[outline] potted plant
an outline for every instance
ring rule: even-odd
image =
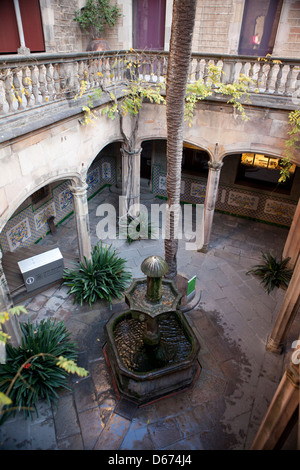
[[[105,25],[112,27],[114,26],[119,16],[121,16],[120,9],[116,3],[114,5],[110,5],[110,0],[87,0],[85,7],[75,12],[74,20],[78,22],[81,28],[85,31],[91,33],[92,39],[88,45],[87,50],[109,50],[108,43],[101,37],[104,30]]]

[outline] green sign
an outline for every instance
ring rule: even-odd
[[[195,274],[195,276],[191,278],[188,282],[187,291],[187,295],[190,295],[194,290],[195,292],[196,280],[197,276]]]

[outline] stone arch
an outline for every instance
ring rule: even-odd
[[[32,184],[28,187],[23,189],[14,199],[13,203],[4,211],[1,217],[0,228],[0,232],[1,234],[7,223],[10,219],[24,202],[28,198],[37,191],[47,185],[59,181],[68,180],[73,181],[75,185],[81,184],[79,183],[83,181],[83,176],[79,173],[69,172],[64,172],[60,174],[49,175],[43,179],[41,179],[41,182],[36,185]]]

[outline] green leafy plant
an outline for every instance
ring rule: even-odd
[[[281,159],[280,164],[281,169],[280,174],[279,182],[285,182],[291,175],[291,170],[293,165],[291,160],[294,159],[299,149],[300,122],[300,110],[294,110],[289,113],[289,125],[290,129],[288,132],[288,138],[285,142],[285,151],[284,158]]]
[[[70,339],[70,334],[62,321],[48,319],[34,324],[30,322],[20,324],[22,335],[22,344],[18,347],[13,347],[9,344],[6,345],[6,363],[1,365],[0,370],[0,425],[4,422],[8,416],[17,412],[23,410],[25,418],[33,416],[32,411],[38,413],[36,405],[40,399],[44,399],[49,403],[56,403],[59,396],[58,391],[63,388],[70,390],[67,384],[67,379],[69,371],[85,377],[88,373],[85,369],[78,367],[74,361],[77,357],[76,346]]]
[[[265,253],[262,252],[262,256],[264,263],[253,266],[253,268],[246,273],[249,274],[254,274],[261,278],[261,282],[268,293],[269,294],[276,287],[282,287],[286,288],[290,281],[292,274],[292,270],[287,268],[287,264],[291,258],[287,258],[278,260],[272,255],[269,252]]]
[[[80,10],[75,12],[74,20],[77,21],[84,30],[90,30],[98,33],[102,33],[105,25],[112,27],[114,26],[119,16],[121,16],[120,9],[116,3],[114,5],[110,5],[110,0],[88,0],[84,8]]]
[[[121,298],[124,292],[128,286],[131,279],[131,274],[125,270],[125,265],[126,261],[116,255],[116,251],[110,246],[103,245],[101,242],[93,248],[91,260],[85,258],[85,262],[79,262],[79,269],[71,270],[65,268],[64,275],[64,284],[70,287],[68,293],[75,295],[74,303],[78,302],[81,306],[86,301],[90,306],[99,299],[108,300],[111,305],[112,298]]]

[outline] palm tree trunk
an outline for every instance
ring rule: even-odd
[[[170,46],[167,74],[166,103],[167,129],[167,195],[168,197],[166,219],[165,258],[169,268],[167,276],[170,279],[175,279],[177,274],[177,258],[178,242],[176,230],[176,222],[179,221],[173,208],[179,208],[180,200],[181,171],[183,144],[184,106],[189,68],[191,56],[192,41],[195,18],[196,6],[197,0],[174,0]]]

